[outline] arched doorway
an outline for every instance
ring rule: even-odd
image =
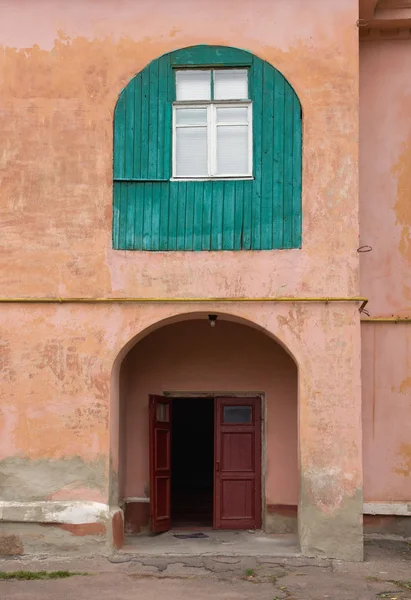
[[[125,513],[125,533],[138,533],[150,529],[150,515],[156,510],[150,486],[150,430],[149,395],[163,396],[171,407],[173,417],[172,424],[170,497],[171,501],[171,526],[184,524],[189,526],[210,525],[226,528],[229,521],[218,519],[221,496],[229,517],[252,515],[252,519],[232,519],[232,528],[262,527],[265,531],[275,533],[296,532],[298,495],[298,438],[297,434],[298,376],[296,363],[280,344],[246,322],[233,322],[229,316],[219,315],[215,328],[211,327],[207,315],[185,315],[189,319],[161,326],[143,337],[129,349],[122,361],[119,373],[119,439],[118,490],[119,502]],[[244,473],[237,478],[244,483],[233,482],[220,489],[220,500],[215,500],[218,494],[216,472],[231,453],[237,457],[243,453],[243,466],[252,447],[254,479],[244,482]],[[226,431],[226,448],[217,449],[223,435],[218,423],[221,415],[231,413],[238,421],[238,411],[256,416],[254,432],[250,438],[250,429],[245,428],[243,439],[239,440],[241,421]],[[235,435],[240,443],[235,446]],[[236,515],[242,509],[244,514]]]

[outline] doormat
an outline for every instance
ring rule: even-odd
[[[199,533],[183,534],[173,534],[173,538],[174,537],[178,539],[197,539],[208,538],[209,536],[201,532],[197,532]]]

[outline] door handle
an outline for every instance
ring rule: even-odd
[[[220,472],[220,461],[216,461],[216,473],[219,474]]]

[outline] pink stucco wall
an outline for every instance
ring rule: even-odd
[[[0,166],[4,173],[0,192],[5,220],[0,241],[1,294],[10,298],[26,296],[185,298],[195,297],[338,296],[346,299],[359,294],[358,230],[358,2],[354,0],[325,0],[255,0],[196,0],[193,11],[184,0],[129,0],[97,2],[93,0],[3,0],[0,24],[0,80],[2,152]],[[111,248],[112,182],[112,125],[114,104],[122,87],[152,59],[177,48],[204,43],[243,47],[276,66],[293,85],[303,106],[303,249],[266,252],[150,253],[116,252]],[[0,474],[6,482],[6,499],[88,499],[99,500],[115,502],[115,478],[119,463],[117,358],[126,344],[163,320],[198,311],[198,304],[148,304],[5,305],[0,314],[2,386]],[[362,557],[361,519],[362,485],[360,407],[360,331],[358,303],[346,301],[336,304],[217,303],[211,300],[199,310],[224,313],[252,323],[285,343],[299,366],[300,538],[304,553],[356,558]]]
[[[195,10],[187,10],[186,0],[96,1],[8,0],[2,3],[0,35],[5,49],[0,59],[2,111],[0,126],[5,144],[2,166],[7,172],[1,186],[9,216],[1,242],[2,294],[7,295],[85,295],[195,296],[198,291],[193,283],[201,279],[201,294],[205,296],[237,295],[356,295],[359,286],[357,248],[358,228],[357,200],[358,96],[357,0],[327,0],[327,11],[323,10],[325,0],[291,0],[276,2],[237,0],[195,0]],[[111,244],[112,159],[112,124],[114,105],[123,86],[150,61],[170,50],[201,43],[229,45],[250,50],[277,67],[291,83],[300,97],[304,113],[303,249],[275,252],[275,269],[271,268],[274,252],[177,253],[140,253],[112,251]]]
[[[364,501],[388,501],[409,502],[411,497],[411,437],[410,433],[411,413],[411,325],[369,324],[364,326],[362,340],[363,417],[364,465]]]
[[[215,329],[210,328],[206,316],[202,320],[188,321],[164,327],[147,336],[131,350],[124,364],[126,375],[121,397],[125,414],[125,429],[122,436],[125,441],[125,473],[123,493],[125,497],[145,497],[149,483],[148,426],[148,395],[166,392],[212,392],[216,393],[247,392],[265,394],[266,418],[265,450],[266,454],[266,504],[283,504],[298,505],[297,418],[297,367],[292,359],[279,344],[251,327],[219,320]]]
[[[368,307],[372,317],[411,316],[411,121],[410,117],[411,101],[411,40],[363,42],[360,52],[360,196],[361,243],[372,246],[372,251],[361,256],[361,292],[369,298]],[[362,364],[364,464],[364,498],[369,501],[409,501],[411,497],[411,447],[410,440],[411,404],[411,324],[363,324]]]

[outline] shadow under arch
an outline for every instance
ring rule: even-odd
[[[207,319],[210,311],[199,310],[181,313],[153,322],[128,340],[119,351],[113,363],[111,378],[129,351],[140,341],[145,337],[157,330],[167,325],[184,321],[200,319],[202,318]],[[298,367],[298,360],[284,340],[261,325],[252,320],[229,312],[213,310],[211,314],[216,314],[219,320],[225,320],[245,325],[257,330],[266,335],[279,344],[291,357]]]
[[[209,311],[196,310],[172,315],[149,324],[129,339],[120,349],[113,363],[111,382],[110,430],[110,478],[109,483],[111,507],[118,506],[124,498],[131,494],[124,494],[123,485],[125,481],[125,459],[127,452],[126,447],[128,443],[126,430],[121,422],[121,414],[124,408],[126,400],[120,391],[120,371],[124,360],[135,347],[152,334],[170,326],[194,321],[198,324],[202,320],[207,321]],[[237,324],[255,331],[264,336],[284,351],[294,365],[296,373],[295,383],[296,391],[296,402],[295,406],[298,420],[298,392],[299,383],[297,359],[284,341],[263,326],[247,318],[228,312],[212,310],[218,317],[217,325],[222,322]],[[295,440],[298,449],[298,434],[297,432]],[[121,476],[120,489],[119,488],[119,475]],[[154,389],[149,393],[157,393]],[[260,391],[264,391],[263,384]],[[297,421],[295,425],[298,431]]]

